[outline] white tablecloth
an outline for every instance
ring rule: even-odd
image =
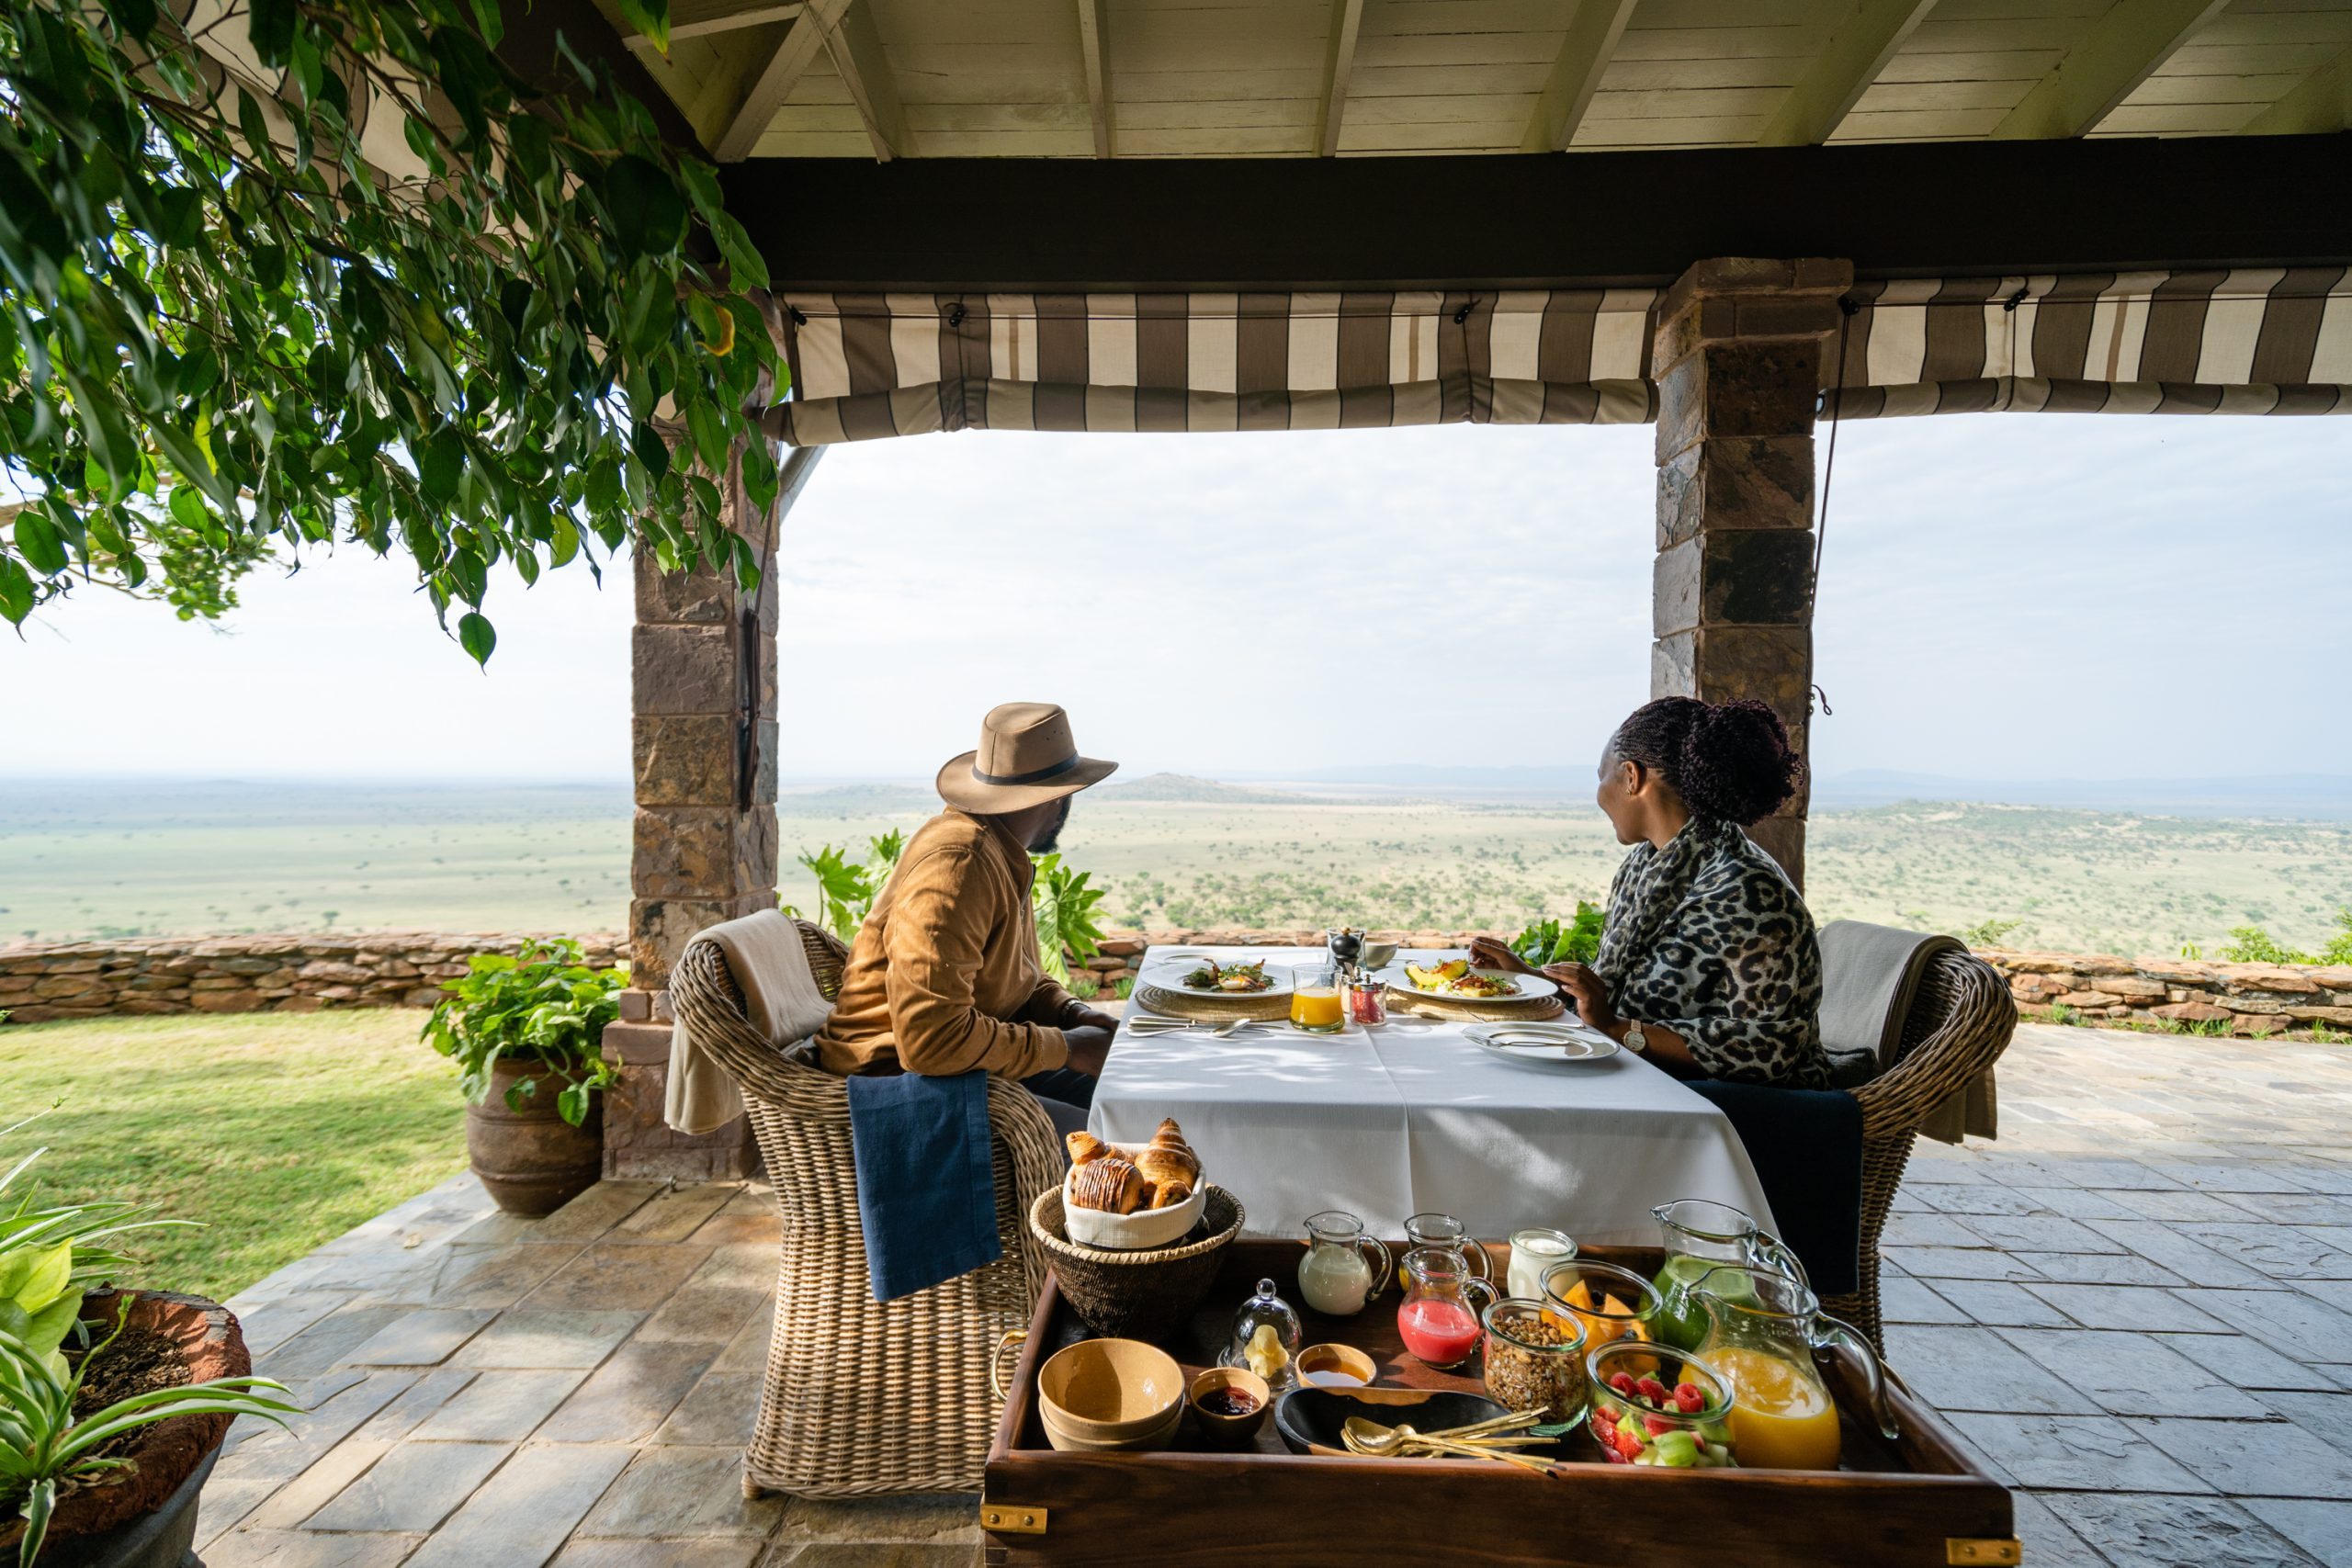
[[[1375,1236],[1399,1238],[1408,1215],[1433,1210],[1455,1214],[1478,1236],[1505,1237],[1520,1227],[1550,1226],[1592,1244],[1655,1244],[1659,1231],[1650,1208],[1678,1198],[1708,1198],[1744,1209],[1768,1230],[1775,1226],[1744,1146],[1718,1110],[1654,1066],[1627,1052],[1576,1068],[1512,1063],[1467,1042],[1461,1024],[1397,1018],[1376,1029],[1318,1036],[1283,1027],[1216,1039],[1197,1031],[1141,1039],[1122,1028],[1096,1090],[1089,1126],[1107,1142],[1146,1142],[1161,1118],[1175,1117],[1212,1179],[1239,1197],[1253,1235],[1302,1235],[1306,1216],[1330,1208],[1356,1213]],[[1281,965],[1318,956],[1319,949],[1211,949]]]

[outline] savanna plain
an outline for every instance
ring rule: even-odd
[[[231,931],[344,931],[392,928],[560,932],[615,931],[626,922],[631,805],[625,788],[599,785],[401,785],[0,781],[0,942]],[[1105,924],[1154,930],[1355,923],[1417,930],[1510,927],[1603,897],[1622,852],[1589,798],[1385,794],[1340,796],[1161,775],[1083,796],[1064,837],[1065,858],[1106,890]],[[1819,919],[1852,918],[1962,933],[1999,921],[2007,944],[2130,953],[2218,949],[2233,927],[2258,924],[2291,946],[2324,942],[2352,894],[2352,824],[1946,802],[1905,802],[1856,808],[1815,807],[1810,824],[1808,896]],[[935,806],[926,791],[896,784],[790,790],[779,804],[786,901],[813,905],[814,882],[792,858],[829,843],[862,852],[869,836],[917,825]]]

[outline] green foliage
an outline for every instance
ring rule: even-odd
[[[2084,1022],[2084,1017],[2078,1009],[2064,1003],[2052,1003],[2048,1010],[2046,1021],[2054,1024],[2065,1026],[2081,1026]]]
[[[1537,968],[1554,963],[1576,962],[1589,963],[1597,953],[1605,921],[1605,910],[1591,902],[1579,900],[1573,919],[1565,924],[1554,918],[1524,929],[1509,943],[1513,953]]]
[[[134,1430],[178,1416],[211,1413],[254,1416],[284,1426],[284,1416],[301,1413],[300,1406],[272,1396],[288,1393],[284,1385],[266,1378],[236,1376],[137,1393],[78,1419],[72,1409],[85,1374],[121,1331],[119,1319],[116,1330],[83,1359],[81,1368],[68,1371],[11,1333],[0,1327],[0,1502],[26,1523],[17,1555],[19,1568],[33,1568],[59,1495],[130,1468],[131,1461],[102,1455],[102,1446]]]
[[[2337,1031],[2324,1023],[2314,1022],[2310,1032],[2312,1043],[2329,1044],[2339,1044],[2352,1043],[2352,1034]]]
[[[2188,1023],[2186,1032],[2196,1036],[2208,1037],[2225,1037],[2230,1034],[2233,1021],[2227,1019],[2197,1020]]]
[[[1958,934],[1962,942],[1972,949],[1999,948],[2008,935],[2025,928],[2026,922],[2016,919],[1988,919],[1966,928]]]
[[[448,996],[435,1008],[420,1036],[461,1066],[460,1089],[469,1101],[481,1104],[491,1093],[492,1067],[503,1058],[513,1056],[565,1081],[557,1103],[564,1122],[578,1127],[587,1112],[590,1094],[614,1082],[617,1070],[601,1054],[603,1029],[619,1016],[616,995],[628,982],[624,969],[595,970],[582,964],[580,943],[571,940],[527,941],[516,955],[478,954],[469,959],[468,976],[443,985]],[[519,1111],[537,1091],[537,1076],[519,1079],[506,1093],[507,1105]]]
[[[2352,964],[2352,907],[2339,906],[2336,919],[2337,930],[2318,955],[2320,962],[2332,964]]]
[[[2259,926],[2243,925],[2230,929],[2231,942],[2221,949],[2221,956],[2228,962],[2283,964],[2309,964],[2322,962],[2317,955],[2285,947],[2277,942]]]
[[[807,916],[795,905],[780,904],[781,912],[793,919],[809,919],[844,942],[853,941],[878,893],[880,884],[865,865],[848,860],[848,852],[827,843],[797,856],[798,863],[817,876],[820,907],[815,917]]]
[[[736,447],[752,504],[764,508],[778,482],[772,451],[749,414],[787,375],[750,291],[766,284],[764,265],[724,205],[715,171],[666,148],[648,110],[560,39],[563,91],[541,91],[500,61],[501,8],[483,0],[255,0],[190,33],[173,10],[144,1],[0,0],[0,479],[28,499],[0,513],[0,617],[13,624],[83,582],[164,601],[185,618],[220,615],[243,572],[344,543],[407,555],[432,607],[469,656],[485,661],[497,639],[481,606],[503,562],[524,581],[641,536],[662,569],[729,561],[744,583],[757,580],[757,552],[721,525],[722,481]],[[625,8],[656,39],[666,37],[667,0],[632,0]],[[256,73],[281,86],[266,98],[243,86]]]
[[[58,1348],[74,1325],[85,1286],[110,1279],[130,1266],[130,1259],[104,1244],[127,1232],[184,1223],[136,1219],[141,1206],[126,1201],[104,1201],[35,1206],[37,1194],[27,1181],[9,1204],[8,1196],[47,1151],[36,1148],[0,1176],[0,1332],[11,1336],[32,1353],[48,1359],[60,1377],[66,1371]],[[27,1123],[20,1122],[0,1133],[15,1133]]]
[[[779,902],[782,913],[796,919],[810,919],[846,943],[853,941],[905,849],[905,834],[895,829],[869,839],[865,861],[851,861],[849,851],[827,843],[796,857],[818,879],[819,913],[811,918],[796,906]],[[1039,935],[1040,963],[1048,975],[1066,985],[1071,978],[1067,954],[1082,960],[1098,951],[1102,933],[1094,916],[1106,893],[1089,886],[1090,874],[1065,868],[1058,854],[1033,855],[1032,903]]]
[[[1032,895],[1042,965],[1048,976],[1066,985],[1071,977],[1069,958],[1086,959],[1099,951],[1102,932],[1093,914],[1106,894],[1089,886],[1091,874],[1065,868],[1058,852],[1031,856],[1035,869]]]

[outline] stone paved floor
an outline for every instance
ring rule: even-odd
[[[2032,1563],[2217,1568],[2352,1561],[2352,1050],[2026,1027],[2002,1069],[2003,1140],[1965,1151],[1923,1146],[1887,1236],[1890,1359],[2019,1490],[2019,1525]],[[470,1179],[458,1179],[376,1219],[236,1298],[260,1370],[290,1382],[311,1411],[288,1433],[241,1425],[205,1494],[199,1547],[209,1568],[927,1568],[978,1560],[973,1498],[844,1504],[742,1500],[737,1477],[763,1359],[775,1246],[768,1196],[756,1189],[606,1182],[541,1222],[497,1215]]]

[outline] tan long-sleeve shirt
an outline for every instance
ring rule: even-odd
[[[1015,1079],[1064,1066],[1068,1054],[1063,1031],[1080,1004],[1042,971],[1031,896],[1034,869],[1024,849],[993,821],[950,808],[922,826],[909,841],[854,941],[840,997],[817,1042],[823,1067],[837,1074],[903,1071],[947,1077],[978,1067]]]

